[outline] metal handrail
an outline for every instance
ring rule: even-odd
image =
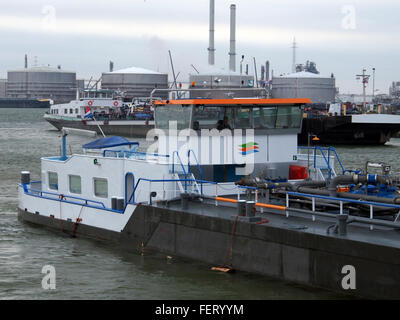
[[[68,198],[79,200],[85,202],[85,205],[89,205],[89,203],[91,203],[101,205],[101,208],[107,209],[103,202],[87,199],[79,197],[61,194],[60,194],[38,190],[30,188],[26,188],[27,193],[29,194],[33,192],[38,193],[40,197],[43,197],[43,194],[47,195],[56,196],[60,201],[64,201],[72,203],[76,203],[76,202],[65,200]]]
[[[154,153],[150,153],[135,151],[117,150],[104,150],[103,153],[103,157],[106,157],[106,153],[116,153],[117,156],[119,152],[120,153],[123,153],[124,157],[125,158],[127,154],[136,155],[141,155],[148,156],[146,155],[157,157],[163,157],[168,158],[171,156],[162,154]]]
[[[307,150],[312,149],[313,151],[314,164],[314,168],[316,168],[316,164],[317,150],[320,151],[321,154],[324,160],[327,165],[327,169],[329,170],[329,178],[331,178],[332,173],[332,169],[330,165],[329,158],[330,160],[330,152],[332,151],[334,154],[342,170],[342,174],[345,174],[348,170],[345,169],[335,148],[331,146],[331,147],[324,148],[319,146],[307,147],[309,146],[298,146],[299,149],[305,149]],[[327,156],[324,151],[328,151]]]
[[[268,94],[268,89],[266,88],[211,88],[213,89],[207,88],[184,89],[160,89],[156,88],[151,91],[150,98],[150,103],[153,103],[153,96],[155,92],[188,92],[195,91],[193,92],[200,91],[228,91],[264,91],[267,98]]]
[[[384,207],[391,208],[400,209],[400,205],[376,202],[372,201],[368,201],[352,199],[345,198],[335,197],[320,195],[310,194],[295,192],[286,192],[286,207],[289,208],[289,196],[292,195],[301,197],[310,198],[313,202],[313,213],[315,210],[315,199],[322,199],[327,200],[338,201],[340,205],[340,210],[339,214],[343,214],[343,204],[346,202],[361,204],[366,205],[370,207],[370,215],[369,219],[374,220],[374,206]],[[373,229],[372,224],[370,227],[371,231]]]
[[[189,149],[188,152],[188,173],[190,173],[190,154],[192,153],[195,159],[198,169],[200,173],[200,180],[203,180],[203,175],[202,170],[196,155],[194,151],[195,150]],[[203,185],[201,182],[201,194],[203,194]]]

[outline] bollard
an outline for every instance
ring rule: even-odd
[[[237,205],[237,215],[240,216],[244,216],[245,214],[246,200],[238,200]]]
[[[188,208],[188,204],[190,195],[187,193],[181,193],[181,208],[185,210],[186,209]]]
[[[117,210],[117,199],[119,198],[115,197],[111,197],[111,206],[112,210]]]
[[[249,217],[254,217],[255,215],[254,210],[255,202],[253,201],[247,201],[246,204],[246,216]]]
[[[348,215],[346,214],[339,214],[341,215],[337,215],[338,223],[338,234],[341,236],[346,236],[347,234],[347,225]]]
[[[21,184],[25,184],[26,185],[30,184],[30,172],[28,171],[22,171],[21,174]]]
[[[123,211],[125,206],[124,199],[125,198],[117,198],[116,205],[117,210],[122,211]]]

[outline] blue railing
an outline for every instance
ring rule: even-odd
[[[194,151],[191,149],[189,150],[188,151],[188,173],[190,173],[190,154],[192,153],[196,162],[197,167],[199,171],[200,176],[200,180],[203,180],[203,177],[202,170],[196,155]],[[201,182],[201,194],[203,194],[203,185]]]
[[[314,147],[301,146],[297,147],[300,149],[309,150],[313,150],[313,156],[314,168],[316,168],[317,156],[317,151],[321,151],[320,152],[327,166],[326,169],[328,169],[329,173],[329,178],[331,178],[332,174],[332,168],[330,164],[330,161],[331,151],[336,158],[342,170],[342,174],[344,174],[349,171],[345,169],[343,165],[337,152],[334,147],[327,147],[313,146]],[[325,151],[327,151],[327,154],[325,154]]]
[[[103,202],[87,199],[79,197],[61,194],[55,193],[29,188],[27,188],[27,185],[19,184],[24,190],[24,193],[28,195],[44,199],[62,202],[83,206],[104,210],[118,213],[122,213],[125,211],[116,210],[106,207]],[[39,184],[39,181],[35,182]]]
[[[145,156],[143,157],[149,156],[160,157],[169,158],[169,155],[165,155],[156,153],[150,153],[135,151],[115,150],[104,150],[103,153],[103,157],[107,157],[107,155],[112,154],[110,155],[114,154],[115,157],[122,158],[128,158],[138,156]]]
[[[172,173],[175,173],[175,163],[174,158],[175,160],[175,153],[177,156],[178,161],[179,159],[179,164],[180,164],[182,169],[185,176],[185,193],[187,190],[187,177],[188,173],[186,171],[182,161],[179,155],[178,151],[174,151],[173,153],[172,162]]]
[[[213,181],[200,180],[194,179],[186,179],[188,178],[182,179],[153,179],[143,178],[139,178],[135,186],[132,194],[129,200],[130,201],[131,201],[133,197],[133,202],[130,203],[136,204],[135,200],[134,202],[134,197],[140,183],[142,181],[153,183],[157,183],[174,182],[186,182],[184,183],[190,182],[194,182],[202,184],[209,184],[218,185],[218,183]]]
[[[316,198],[321,199],[338,201],[354,203],[368,205],[378,206],[392,208],[400,209],[400,205],[384,203],[370,201],[366,201],[347,198],[334,197],[321,195],[292,192],[287,192],[287,194],[292,195],[303,197]]]

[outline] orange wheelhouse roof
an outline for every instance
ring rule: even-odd
[[[154,104],[157,105],[262,105],[260,104],[269,105],[285,105],[302,104],[313,103],[309,98],[282,99],[266,99],[246,98],[244,99],[193,99],[175,100],[171,100],[155,101]]]

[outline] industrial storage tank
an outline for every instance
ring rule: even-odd
[[[305,71],[302,71],[289,74],[278,76],[272,78],[272,98],[310,98],[313,104],[323,104],[335,102],[336,89],[334,76],[328,77],[322,76],[322,75]]]
[[[7,97],[12,98],[39,99],[52,99],[56,103],[61,103],[68,102],[74,99],[76,95],[77,80],[76,79],[76,73],[62,70],[60,67],[56,68],[46,67],[33,67],[19,70],[8,71],[7,92]]]
[[[108,72],[102,74],[102,78],[101,85],[102,89],[106,89],[124,92],[125,96],[130,98],[149,97],[153,89],[157,88],[160,89],[168,89],[168,74],[136,67],[131,67],[129,68]],[[165,99],[168,97],[168,93],[164,92],[157,92],[154,96]]]

